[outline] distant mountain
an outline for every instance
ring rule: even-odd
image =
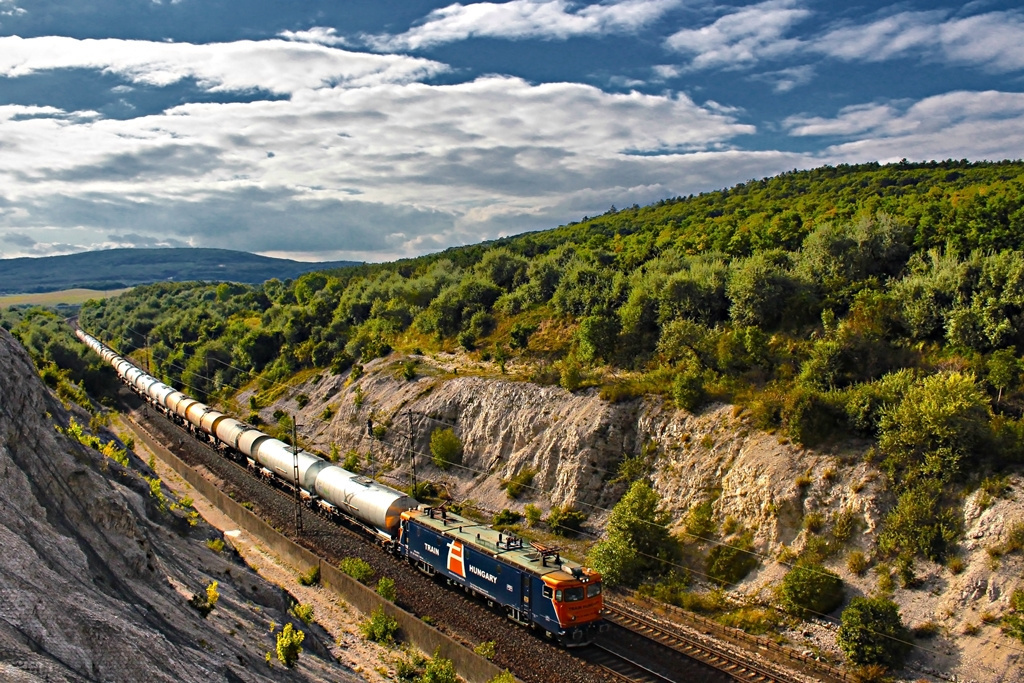
[[[114,289],[163,281],[226,281],[246,283],[259,283],[272,278],[293,279],[306,272],[347,267],[360,264],[352,261],[304,262],[266,257],[250,253],[220,249],[194,248],[161,248],[157,249],[114,249],[48,257],[0,259],[0,294],[48,292],[72,288]]]

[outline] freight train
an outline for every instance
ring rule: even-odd
[[[522,539],[440,508],[418,504],[416,500],[371,478],[352,473],[308,451],[293,448],[254,427],[209,407],[151,376],[81,329],[76,330],[77,337],[112,365],[125,384],[155,408],[200,438],[218,446],[260,475],[298,492],[305,504],[328,517],[356,525],[388,549],[426,573],[502,607],[508,617],[524,625],[542,629],[550,637],[567,646],[587,645],[598,631],[604,629],[602,583],[598,572],[562,558],[557,549],[534,543],[524,545]]]

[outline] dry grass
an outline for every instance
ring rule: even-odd
[[[41,293],[19,294],[4,296],[0,296],[0,308],[6,308],[11,306],[24,305],[55,306],[60,304],[73,305],[81,304],[91,299],[101,299],[117,295],[129,291],[130,287],[121,289],[103,291],[87,289],[72,289]]]

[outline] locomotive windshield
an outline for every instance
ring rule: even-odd
[[[556,592],[556,601],[572,602],[579,601],[584,599],[584,587],[575,587],[557,591]]]
[[[587,586],[586,589],[587,597],[590,598],[600,595],[602,591],[600,583],[594,583]]]

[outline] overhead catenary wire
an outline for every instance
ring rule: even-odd
[[[783,561],[755,550],[681,530],[681,532],[692,539],[735,550],[767,562],[776,562],[790,568],[797,567],[796,563]],[[663,564],[718,583],[717,579],[685,565],[667,560],[661,557],[635,550],[638,555]],[[870,633],[934,655],[942,655],[939,651],[883,633],[865,629]],[[388,443],[382,439],[376,439],[385,447],[392,451],[400,451],[432,458],[432,454],[405,446]],[[490,474],[490,472],[459,463],[452,462],[448,465],[476,474]],[[808,609],[807,613],[832,623],[841,623],[837,618]],[[612,513],[612,509],[580,501],[579,505],[601,512]],[[213,360],[237,371],[251,375],[253,371],[239,368],[214,357]],[[571,529],[596,540],[600,540],[600,535],[585,530]],[[650,520],[638,519],[642,523],[661,528],[671,532],[667,525],[660,525]],[[270,380],[264,380],[273,385],[293,389],[296,385]],[[540,487],[523,483],[522,488],[544,493]],[[166,360],[168,365],[184,372],[186,368]],[[242,391],[237,387],[223,382],[220,387]],[[186,385],[186,387],[210,396],[207,392],[199,388]],[[209,381],[211,377],[195,371],[194,374]],[[1006,645],[1008,649],[1024,653],[1024,649]],[[767,607],[785,613],[780,607],[768,604]],[[609,470],[593,467],[595,471],[611,474]],[[982,667],[997,673],[994,668],[981,664]],[[821,574],[812,568],[804,567],[808,571]],[[435,419],[431,416],[420,413],[424,418]],[[142,348],[132,344],[136,350]]]

